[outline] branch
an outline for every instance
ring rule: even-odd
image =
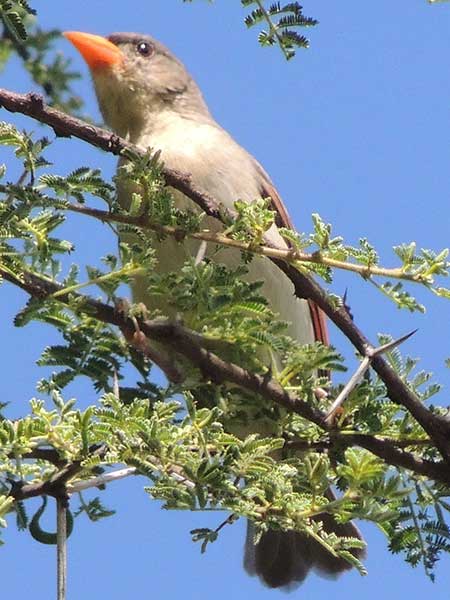
[[[108,222],[126,224],[168,235],[178,238],[181,236],[236,249],[256,255],[279,259],[299,268],[299,263],[307,263],[323,265],[329,267],[353,272],[367,278],[375,275],[419,283],[425,279],[421,274],[413,274],[405,272],[403,268],[388,268],[355,264],[330,258],[319,252],[308,253],[293,249],[289,249],[273,246],[260,245],[231,238],[223,233],[206,230],[195,232],[187,232],[180,227],[169,226],[151,222],[145,215],[136,217],[92,208],[79,204],[68,204],[64,209],[95,218],[103,222]],[[0,190],[7,189],[6,186],[0,186]]]
[[[67,500],[67,494],[66,485],[68,481],[77,475],[82,469],[80,461],[75,461],[56,473],[48,480],[42,482],[26,484],[22,482],[15,482],[12,487],[9,494],[16,500],[22,500],[33,497],[44,496],[51,496],[57,499],[62,498]]]
[[[44,460],[49,462],[53,464],[58,467],[66,466],[67,461],[61,458],[59,454],[55,449],[51,448],[36,448],[31,451],[23,454],[22,458],[27,459]],[[14,458],[16,456],[11,454],[10,458]]]
[[[392,466],[400,467],[441,482],[450,486],[450,470],[445,462],[436,463],[418,458],[411,453],[400,450],[388,440],[380,440],[370,435],[349,434],[331,429],[325,420],[325,414],[282,388],[276,380],[250,372],[236,364],[225,361],[201,345],[203,339],[200,335],[185,328],[181,324],[163,320],[145,320],[137,319],[140,331],[150,338],[163,343],[192,362],[212,381],[229,381],[247,390],[254,392],[317,425],[325,432],[329,432],[331,443],[338,443],[347,446],[357,445],[365,448]],[[27,484],[11,491],[11,495],[16,499],[22,499],[43,494],[57,496],[63,488],[66,494],[69,488],[65,484],[80,470],[79,463],[73,463],[54,476],[50,481],[37,484]],[[112,307],[92,298],[78,295],[77,308],[102,321],[118,326],[121,330],[130,334],[135,332],[135,321]],[[33,297],[44,299],[61,290],[61,286],[31,273],[24,273],[21,282],[0,267],[0,274],[7,280],[20,287]],[[69,305],[69,294],[60,294],[57,300]],[[98,453],[105,448],[99,447]]]
[[[83,491],[90,488],[103,486],[113,482],[136,474],[137,471],[135,467],[128,467],[94,477],[86,480],[80,481],[67,485],[67,493],[71,494]]]
[[[45,299],[58,293],[57,300],[68,305],[75,295],[80,301],[79,309],[104,322],[118,326],[127,338],[132,338],[136,331],[136,321],[141,332],[151,339],[163,343],[177,353],[186,357],[213,381],[230,381],[281,405],[290,411],[298,414],[318,425],[323,426],[323,413],[313,408],[306,402],[297,398],[282,388],[280,384],[274,379],[250,372],[236,364],[227,362],[201,345],[200,340],[204,339],[198,334],[185,328],[181,324],[163,319],[143,320],[125,315],[113,307],[86,296],[65,293],[63,288],[55,283],[29,272],[24,272],[22,280],[18,280],[0,266],[0,275],[6,280],[18,286],[35,298]]]
[[[109,131],[85,122],[46,105],[42,96],[32,92],[28,94],[19,94],[0,88],[0,106],[11,112],[19,112],[51,127],[58,137],[69,137],[73,136],[107,152],[118,156],[127,151],[135,155],[144,155],[144,150],[130,143]],[[212,197],[193,184],[191,175],[164,167],[163,172],[167,185],[173,187],[187,196],[203,209],[207,214],[220,220],[227,211],[219,207]]]
[[[56,498],[59,503],[60,499],[63,503],[67,504],[68,496],[95,487],[103,486],[110,483],[139,473],[136,467],[127,467],[84,480],[77,481],[74,483],[69,483],[70,479],[76,476],[80,469],[79,462],[74,462],[67,468],[62,470],[53,476],[51,480],[37,484],[30,484],[14,483],[9,495],[16,500],[24,500],[33,497],[44,495],[50,495]],[[175,480],[182,483],[191,489],[195,489],[196,484],[185,475],[180,467],[173,465],[165,468],[165,471]],[[150,459],[158,466],[161,464],[155,456]]]
[[[435,414],[425,407],[416,395],[400,377],[382,356],[375,356],[372,360],[372,367],[386,386],[388,397],[395,403],[405,408],[421,426],[434,442],[438,450],[446,461],[450,461],[450,421],[446,417]],[[348,312],[345,306],[337,307],[329,300],[325,291],[312,279],[296,270],[291,266],[280,260],[272,259],[294,284],[296,297],[309,299],[316,303],[350,341],[362,356],[375,349],[354,322]]]
[[[67,484],[72,479],[82,470],[81,461],[75,461],[72,463],[68,463],[64,466],[49,479],[43,482],[35,483],[14,482],[9,494],[16,500],[22,500],[33,497],[44,496],[50,496],[67,501]],[[56,450],[50,449],[39,449],[37,448],[28,453],[24,454],[23,458],[31,458],[41,460],[46,460],[59,467],[64,462],[60,459]],[[90,449],[90,456],[103,456],[107,450],[104,444],[99,445],[93,445]]]
[[[387,438],[379,438],[372,435],[342,432],[334,430],[329,433],[329,439],[316,442],[312,442],[301,440],[295,440],[287,442],[286,446],[291,449],[302,451],[328,451],[334,448],[344,448],[358,446],[367,450],[382,459],[385,463],[411,471],[415,473],[449,485],[450,481],[450,469],[443,463],[438,463],[418,457],[401,449],[403,447],[419,445],[432,445],[431,440],[395,440]]]
[[[392,442],[386,439],[379,439],[373,436],[360,434],[346,434],[339,436],[339,442],[347,446],[358,446],[366,449],[381,458],[386,462],[395,466],[410,470],[416,473],[446,483],[448,486],[450,482],[450,469],[443,463],[437,463],[417,457],[410,453],[398,448],[395,441]]]
[[[144,151],[111,133],[45,105],[42,97],[33,93],[23,95],[0,89],[0,106],[12,112],[20,112],[52,127],[57,135],[67,137],[74,136],[115,155],[120,155],[126,151],[143,156]],[[433,440],[438,450],[445,460],[450,462],[450,419],[433,413],[425,407],[408,386],[381,356],[376,356],[372,362],[372,366],[386,386],[389,398],[394,402],[404,407],[415,419]],[[327,294],[314,280],[280,258],[270,258],[285,274],[293,283],[296,297],[312,300],[335,324],[351,342],[361,355],[365,356],[372,347],[368,340],[351,319],[345,307],[336,307]],[[223,222],[231,213],[227,211],[208,194],[194,185],[191,176],[165,167],[163,172],[167,185],[181,192],[193,201],[207,214]],[[266,242],[266,246],[274,248],[272,244]]]

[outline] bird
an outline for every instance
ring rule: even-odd
[[[232,209],[236,200],[251,202],[259,198],[269,198],[277,218],[266,234],[267,242],[282,248],[289,248],[278,227],[293,228],[293,223],[271,179],[255,158],[242,147],[214,119],[197,84],[183,64],[166,46],[149,35],[134,33],[114,33],[106,37],[85,32],[69,31],[63,33],[82,55],[90,70],[100,110],[106,124],[117,134],[140,148],[158,150],[165,165],[190,175],[194,185],[203,190],[228,209]],[[312,569],[325,577],[333,578],[351,568],[348,562],[332,555],[317,542],[304,534],[292,531],[268,530],[255,544],[253,526],[249,522],[244,551],[244,566],[249,575],[256,575],[269,588],[295,589]],[[310,302],[295,297],[292,282],[266,257],[255,257],[249,265],[248,279],[263,282],[261,290],[273,311],[290,324],[288,333],[301,344],[309,344],[317,340],[329,344],[325,317],[319,308]],[[168,239],[157,244],[156,251],[162,268],[168,271],[180,268],[186,257],[186,249],[194,255],[200,249]],[[340,536],[362,538],[358,528],[351,522],[338,525],[330,515],[322,514],[320,518],[326,530]],[[174,192],[179,207],[193,207],[192,201],[180,193]],[[130,202],[130,190],[120,189],[119,202],[126,207]],[[134,300],[146,300],[141,286],[135,285]],[[221,224],[209,217],[204,226],[217,231]],[[229,253],[228,262],[239,263],[239,253]],[[354,550],[355,555],[362,559],[365,550]]]

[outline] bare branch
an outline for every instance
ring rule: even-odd
[[[76,482],[72,484],[68,484],[66,488],[68,494],[71,494],[83,491],[90,488],[102,486],[107,484],[136,474],[136,467],[128,467],[107,473],[85,480]]]

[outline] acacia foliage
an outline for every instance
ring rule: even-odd
[[[372,372],[350,393],[331,430],[320,419],[339,392],[324,373],[346,370],[343,359],[335,349],[317,343],[302,347],[286,334],[286,325],[272,311],[260,292],[260,283],[245,281],[246,266],[265,244],[263,235],[275,218],[265,198],[249,206],[236,200],[236,218],[227,222],[227,241],[243,243],[241,264],[233,270],[209,259],[198,262],[189,258],[177,272],[159,274],[150,240],[173,236],[182,244],[186,237],[202,234],[202,215],[197,211],[179,211],[165,183],[158,155],[128,155],[129,160],[113,181],[106,180],[97,168],[82,166],[63,176],[44,158],[51,140],[20,131],[7,122],[0,126],[0,144],[11,148],[11,164],[2,168],[0,186],[0,272],[5,280],[25,289],[31,297],[14,321],[21,328],[36,320],[57,329],[61,342],[44,348],[38,363],[54,370],[36,384],[40,398],[31,400],[29,414],[13,422],[4,417],[0,423],[0,512],[2,526],[13,511],[20,529],[28,525],[25,486],[51,483],[66,467],[74,467],[68,484],[74,484],[126,464],[148,478],[148,494],[164,501],[166,508],[197,510],[225,508],[234,518],[246,516],[254,521],[259,535],[269,527],[305,531],[333,553],[347,559],[364,574],[364,567],[350,552],[361,545],[360,540],[339,538],[323,530],[319,515],[330,513],[339,521],[360,518],[377,523],[385,533],[390,551],[403,553],[412,566],[420,562],[431,577],[440,552],[449,550],[448,487],[445,481],[399,465],[394,460],[359,446],[358,438],[371,437],[406,451],[418,461],[441,464],[439,450],[413,417],[390,399],[384,382]],[[273,378],[296,399],[305,403],[319,418],[311,419],[226,378],[168,347],[178,375],[164,382],[155,373],[153,362],[141,346],[129,345],[118,328],[96,317],[88,291],[109,306],[118,306],[124,287],[136,276],[144,277],[151,293],[163,297],[167,312],[133,304],[124,311],[134,322],[162,320],[177,314],[187,336],[228,363],[265,378]],[[378,252],[363,236],[357,246],[349,245],[315,214],[311,233],[282,232],[295,251],[308,253],[313,259],[294,266],[332,284],[334,259],[342,269],[363,265],[366,277],[401,308],[424,310],[409,292],[412,285],[421,284],[445,299],[450,295],[440,282],[448,273],[448,250],[417,250],[414,243],[400,244],[393,250],[399,260],[397,283],[374,274],[379,264]],[[82,107],[69,86],[75,75],[62,57],[53,58],[52,42],[57,32],[42,32],[31,18],[33,11],[25,2],[1,2],[0,13],[5,29],[1,50],[4,63],[15,51],[52,102],[73,113]],[[130,234],[128,243],[120,243],[117,253],[102,257],[103,266],[68,265],[73,243],[62,236],[64,222],[101,202],[105,219],[115,231]],[[241,2],[244,6],[257,5],[245,20],[250,27],[266,19],[270,28],[259,37],[262,44],[277,44],[288,53],[307,42],[285,32],[287,28],[314,25],[294,3],[265,5],[261,2]],[[422,403],[440,391],[429,374],[418,370],[416,361],[393,349],[386,355],[391,366]],[[99,398],[85,410],[65,395],[67,386],[82,376],[89,378]],[[92,520],[112,516],[99,499],[82,497],[78,511],[85,511]],[[118,182],[135,183],[137,191],[127,212],[117,204],[115,192]],[[215,530],[204,528],[193,531],[193,539],[202,543],[202,549],[217,538],[221,525]],[[263,434],[237,435],[255,420],[262,424]],[[20,180],[11,183],[7,174],[20,163]],[[339,492],[331,501],[327,491],[331,485]],[[327,292],[337,306],[344,300]],[[48,284],[56,285],[52,292],[42,292]],[[325,387],[328,397],[316,392]],[[434,407],[436,416],[446,412]]]

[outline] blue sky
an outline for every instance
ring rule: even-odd
[[[116,30],[148,32],[167,44],[186,64],[199,83],[216,119],[259,159],[273,178],[299,229],[310,230],[310,213],[319,211],[350,243],[365,235],[378,247],[386,264],[394,261],[389,249],[396,243],[416,240],[419,247],[441,248],[449,245],[449,104],[450,4],[428,5],[425,0],[332,3],[326,0],[304,1],[305,12],[321,20],[318,28],[309,31],[312,47],[287,64],[276,49],[259,49],[254,31],[246,31],[241,21],[245,13],[237,0],[183,4],[181,0],[127,1],[125,12],[122,3],[91,0],[49,2],[34,0],[42,26],[106,34]],[[244,523],[229,527],[204,556],[190,540],[190,528],[218,525],[223,516],[161,511],[144,493],[139,479],[114,484],[103,496],[105,503],[119,511],[116,517],[93,525],[81,519],[69,545],[70,561],[69,599],[106,597],[110,600],[136,597],[193,598],[281,598],[281,593],[265,589],[241,570]],[[449,309],[446,303],[422,292],[418,295],[428,308],[426,315],[402,313],[352,275],[339,275],[332,288],[337,294],[349,289],[349,299],[356,321],[373,341],[379,331],[397,336],[419,327],[419,331],[403,350],[422,359],[421,367],[435,372],[437,379],[448,386],[449,376],[442,363],[448,355]],[[442,562],[437,572],[437,583],[431,584],[419,568],[414,570],[386,551],[383,537],[374,527],[362,525],[369,541],[368,576],[364,578],[353,572],[334,583],[312,576],[295,595],[316,599],[332,593],[335,600],[354,597],[396,599],[402,594],[413,600],[432,593],[434,600],[449,600],[449,559]],[[14,418],[25,412],[42,371],[33,364],[45,344],[57,339],[53,331],[36,324],[19,331],[10,322],[24,302],[24,295],[4,284],[0,291],[3,343],[0,400],[11,402],[8,414]],[[38,545],[25,534],[18,534],[10,524],[0,556],[3,593],[42,600],[54,597],[54,549]],[[74,260],[94,264],[115,245],[109,232],[80,218],[71,220],[66,232],[78,247]],[[116,160],[83,144],[59,139],[49,155],[61,175],[83,163],[113,174]],[[87,112],[99,118],[86,67],[73,49],[63,38],[58,46],[84,74],[75,87],[87,100]],[[1,86],[24,92],[32,89],[18,62],[13,62],[2,76]],[[95,401],[95,392],[82,380],[70,390],[83,406]],[[19,116],[3,113],[0,117],[41,133],[37,124]],[[332,330],[332,341],[352,360],[352,350],[338,333]],[[0,163],[10,156],[1,150]],[[446,404],[445,390],[439,402]]]

